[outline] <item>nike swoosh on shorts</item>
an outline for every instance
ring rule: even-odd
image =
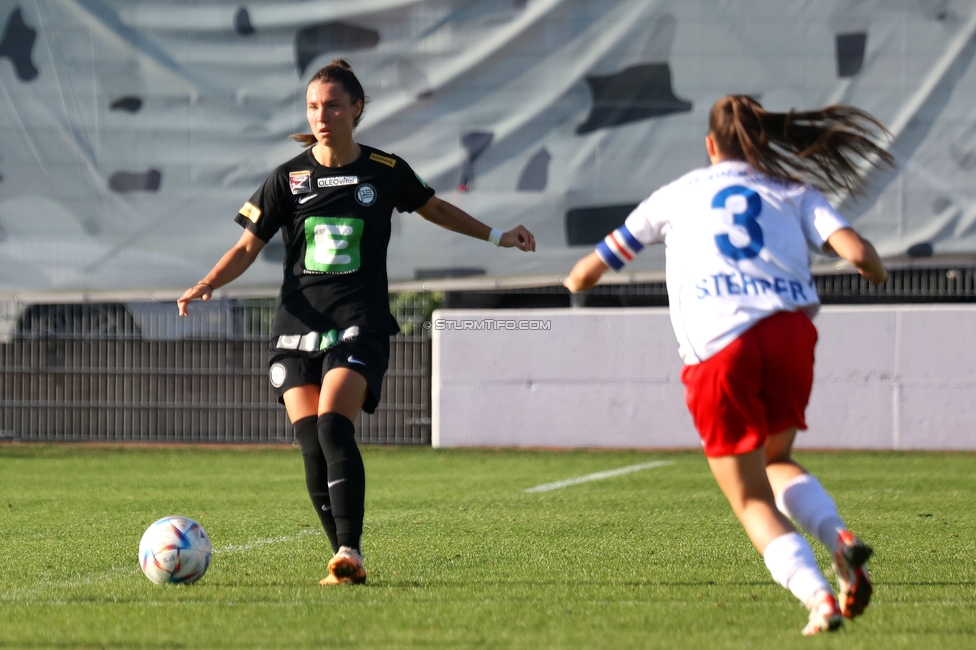
[[[352,363],[356,363],[364,366],[368,365],[366,363],[362,361],[357,359],[350,355],[347,360],[347,362]]]

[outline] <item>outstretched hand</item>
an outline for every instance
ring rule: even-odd
[[[536,249],[534,236],[524,226],[520,225],[502,234],[499,245],[506,248],[515,247],[526,252],[530,251],[534,252]]]
[[[177,303],[180,317],[188,315],[188,304],[195,299],[200,299],[206,301],[211,299],[213,291],[208,284],[200,283],[188,289],[178,300]]]

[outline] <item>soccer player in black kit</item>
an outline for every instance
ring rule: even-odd
[[[304,461],[307,489],[334,552],[322,585],[365,583],[366,575],[361,553],[366,472],[354,436],[354,422],[361,409],[371,414],[376,408],[389,359],[389,337],[400,331],[390,313],[386,261],[393,210],[415,212],[438,226],[501,246],[535,251],[534,236],[521,225],[503,234],[437,197],[402,158],[355,142],[352,135],[367,102],[362,86],[345,60],[340,59],[317,71],[306,86],[307,118],[313,134],[292,136],[302,144],[314,145],[276,169],[237,214],[236,221],[245,229],[240,239],[199,283],[187,290],[177,302],[182,316],[193,299],[209,300],[215,290],[242,274],[279,229],[285,246],[284,277],[272,328],[270,380],[293,425]]]

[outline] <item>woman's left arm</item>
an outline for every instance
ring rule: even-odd
[[[609,268],[600,256],[595,252],[593,252],[578,261],[572,270],[570,275],[565,278],[563,285],[573,293],[589,290],[595,286],[603,275]]]
[[[443,228],[488,242],[493,229],[486,225],[452,204],[433,196],[421,207],[416,210],[423,218]],[[498,245],[502,247],[515,247],[525,251],[536,251],[534,236],[524,226],[520,225],[508,231],[501,234]]]

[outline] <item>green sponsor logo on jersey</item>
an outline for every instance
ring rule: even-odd
[[[347,273],[359,270],[361,261],[360,243],[365,223],[361,219],[336,217],[309,217],[304,222],[306,242],[305,268],[310,271],[329,273]]]

